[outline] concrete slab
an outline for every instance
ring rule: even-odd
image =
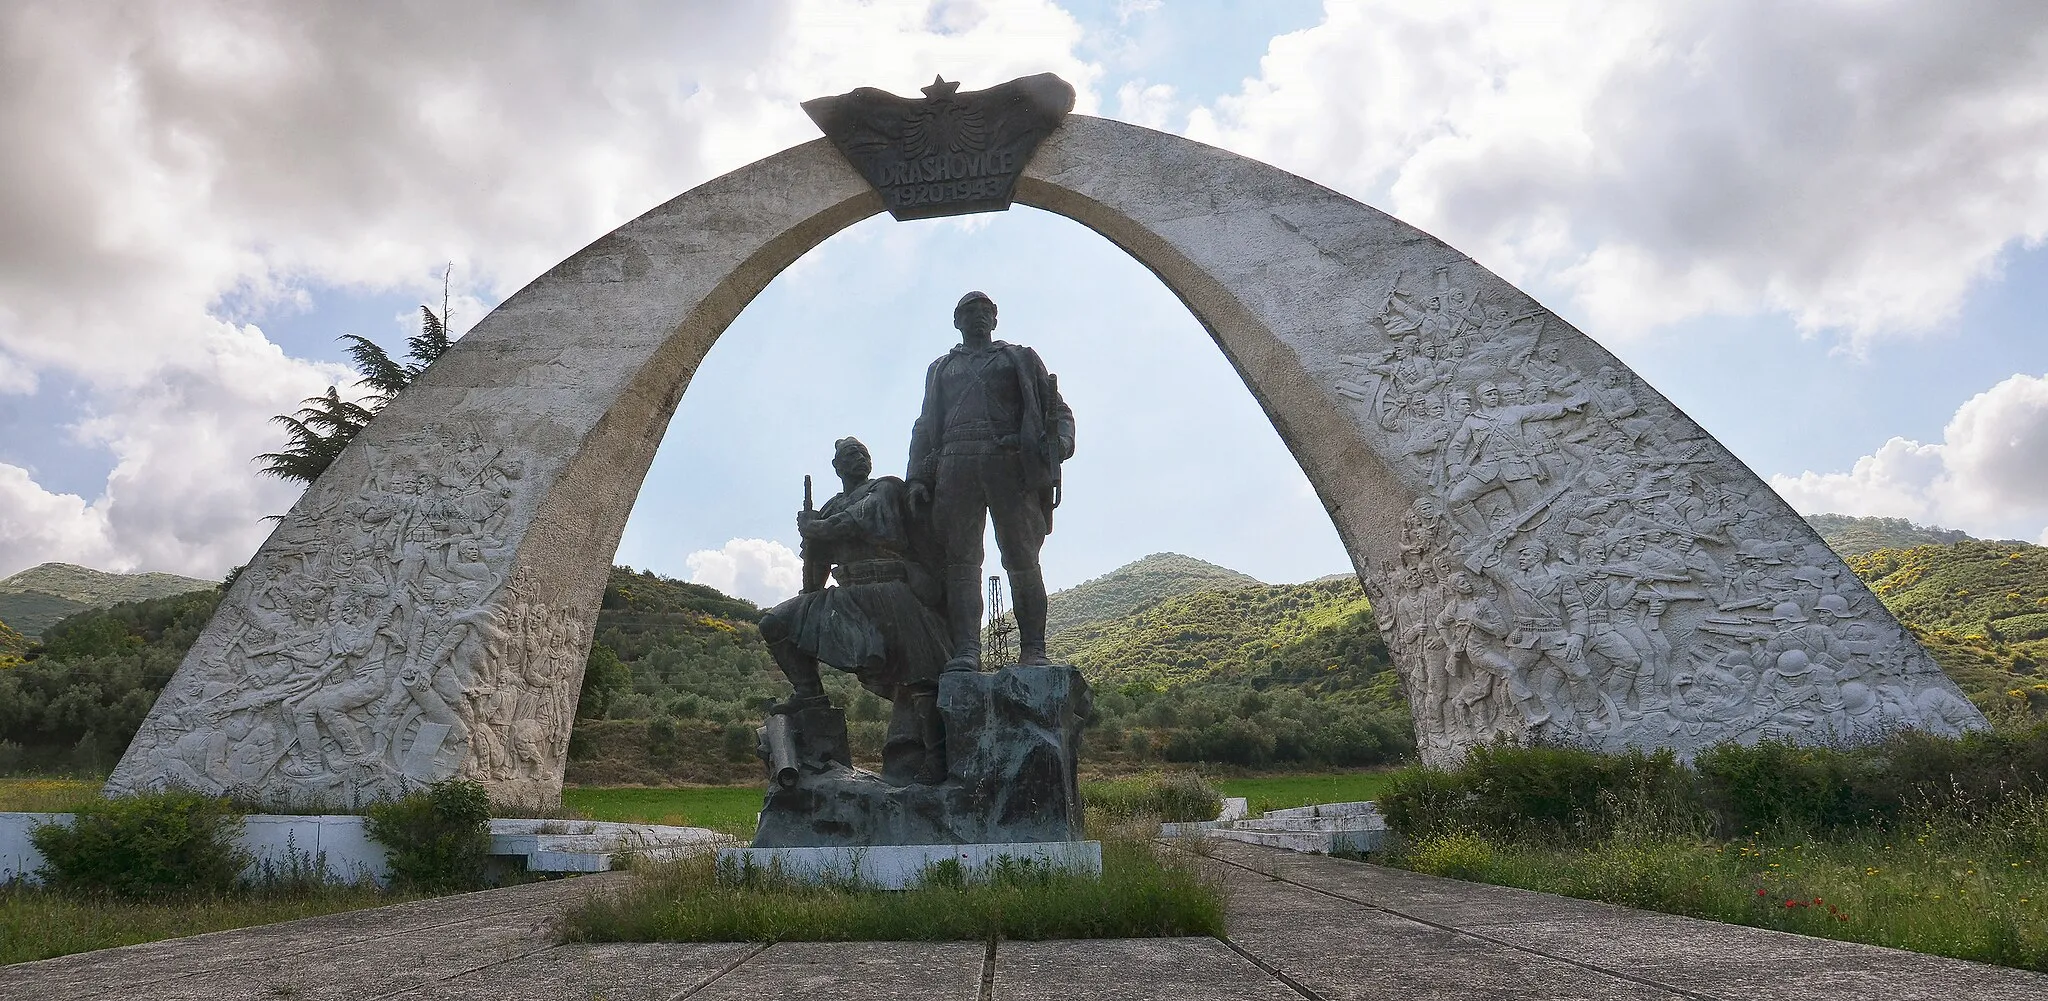
[[[1235,999],[1297,1000],[1299,995],[1261,968],[1211,937],[999,943],[995,958],[991,998],[1006,1001],[1231,1001]]]
[[[1537,968],[1553,958],[1656,984],[1693,997],[1746,998],[1781,993],[1787,983],[1825,984],[1830,998],[1913,999],[2048,999],[2048,975],[1896,950],[1682,917],[1518,889],[1475,884],[1340,859],[1284,854],[1232,845],[1220,848],[1216,857],[1315,888],[1331,907],[1383,908],[1385,917],[1445,925],[1464,937],[1521,953]],[[1262,904],[1234,900],[1232,915],[1257,913]],[[1239,885],[1277,884],[1240,869]],[[1332,927],[1356,927],[1357,919],[1341,918]]]
[[[1422,999],[1570,998],[1603,1001],[1639,1001],[1682,996],[1553,959],[1534,955],[1325,897],[1290,884],[1244,874],[1230,879],[1231,903],[1229,933],[1234,943],[1321,998],[1399,1001]]]
[[[919,1001],[979,1001],[986,945],[978,942],[824,942],[820,943],[782,943],[769,947],[691,996],[693,1001],[763,1001],[775,998],[806,999],[810,1001],[867,1001],[878,998],[915,998]]]
[[[305,956],[311,973],[328,951],[407,952],[409,941],[438,938],[461,941],[473,927],[507,921],[523,921],[535,949],[554,944],[547,927],[564,907],[590,893],[617,886],[625,873],[523,885],[155,942],[8,966],[0,980],[0,1001],[153,996],[181,981],[228,984],[255,965],[281,960],[283,964],[261,972],[274,983],[290,984],[298,980],[289,964]]]
[[[511,999],[604,999],[608,1001],[669,1001],[699,989],[762,949],[761,945],[749,943],[684,943],[650,944],[567,944],[482,969],[457,980],[433,984],[394,996],[393,1001],[507,1001]]]

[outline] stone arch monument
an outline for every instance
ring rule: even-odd
[[[691,189],[590,244],[503,302],[378,417],[292,508],[234,584],[110,778],[110,795],[173,785],[307,803],[351,803],[458,776],[481,780],[503,804],[556,803],[583,669],[610,561],[656,448],[698,364],[735,315],[781,271],[828,236],[887,208],[904,218],[1006,207],[1012,199],[1075,219],[1134,255],[1183,300],[1240,373],[1321,497],[1373,601],[1411,700],[1425,761],[1443,763],[1500,734],[1605,747],[1672,746],[1684,753],[1725,739],[1855,740],[1905,726],[1953,733],[1984,721],[1918,645],[1794,511],[1738,459],[1598,344],[1456,250],[1392,217],[1273,166],[1174,136],[1100,118],[1070,115],[1072,88],[1047,75],[968,95],[936,83],[922,102],[863,91],[806,105],[828,134]]]

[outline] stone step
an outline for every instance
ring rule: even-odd
[[[1350,802],[1312,805],[1300,807],[1265,811],[1264,819],[1315,817],[1367,816],[1379,817],[1380,813],[1375,801],[1356,801]]]
[[[1340,851],[1367,852],[1379,850],[1386,836],[1385,829],[1364,829],[1309,831],[1275,831],[1247,830],[1225,827],[1208,831],[1205,836],[1209,838],[1234,841],[1297,852],[1327,854]]]

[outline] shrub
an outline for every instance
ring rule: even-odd
[[[489,799],[482,786],[474,781],[446,781],[397,800],[372,805],[367,812],[368,834],[384,846],[394,882],[399,886],[435,892],[475,888],[482,885],[491,848]]]
[[[1502,743],[1474,748],[1463,765],[1449,772],[1413,767],[1397,773],[1379,803],[1391,826],[1411,838],[1421,839],[1460,830],[1500,839],[1608,836],[1621,822],[1681,827],[1697,823],[1698,814],[1690,776],[1669,750],[1611,755],[1553,747],[1519,747]]]
[[[1141,816],[1156,817],[1165,822],[1211,821],[1220,813],[1222,802],[1221,794],[1201,776],[1193,772],[1174,772],[1127,779],[1085,783],[1081,789],[1085,807],[1108,821]]]
[[[251,857],[235,844],[243,822],[227,802],[183,790],[91,803],[77,810],[72,826],[44,825],[32,832],[32,841],[47,861],[41,873],[48,884],[57,889],[107,893],[127,898],[154,897],[185,893],[221,893],[235,888]]]
[[[1698,754],[1693,765],[1700,777],[1702,797],[1724,833],[1737,834],[1779,829],[1812,833],[1884,822],[1897,817],[1904,802],[1900,785],[1870,753],[1767,741],[1751,746],[1725,742]]]

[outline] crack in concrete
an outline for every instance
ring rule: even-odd
[[[1212,854],[1209,858],[1253,874],[1429,927],[1482,941],[1530,955],[1538,956],[1636,985],[1663,991],[1694,1001],[1730,1001],[1720,995],[1708,994],[1631,974],[1611,968],[1439,922],[1290,878],[1276,871],[1266,872],[1231,859]],[[1266,968],[1272,969],[1226,938],[1224,942]]]

